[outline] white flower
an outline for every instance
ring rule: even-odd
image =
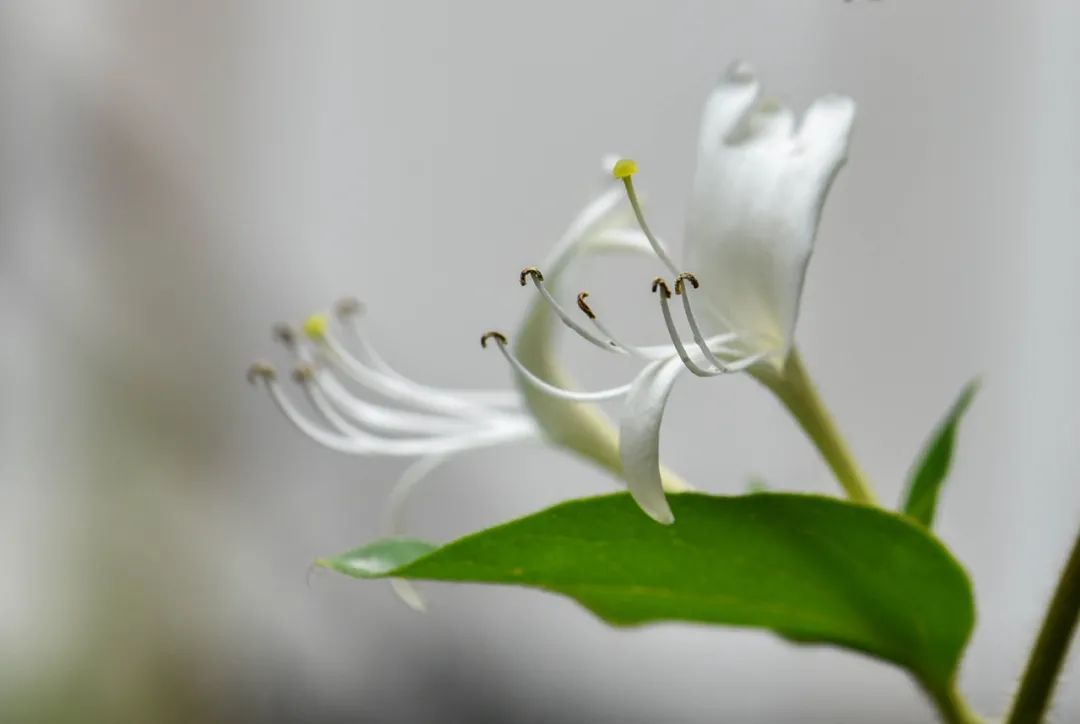
[[[813,103],[797,127],[790,112],[771,101],[758,101],[759,85],[745,66],[734,65],[708,99],[702,123],[697,170],[684,239],[686,265],[680,268],[647,225],[632,182],[637,167],[628,159],[606,165],[616,179],[579,213],[542,267],[523,270],[521,284],[533,283],[539,293],[511,345],[504,335],[491,331],[481,339],[485,346],[492,341],[513,367],[519,390],[452,390],[424,385],[400,375],[377,354],[359,327],[359,305],[351,300],[337,305],[335,319],[318,313],[303,323],[306,339],[283,325],[276,334],[300,362],[293,375],[307,399],[309,412],[304,414],[281,388],[271,367],[261,363],[250,368],[249,379],[262,382],[286,418],[318,444],[344,453],[415,458],[392,492],[388,518],[390,532],[400,532],[403,506],[412,488],[450,455],[506,443],[543,439],[581,454],[624,478],[633,497],[647,514],[665,524],[674,520],[663,491],[687,490],[685,483],[659,467],[659,431],[665,404],[676,379],[687,369],[702,378],[748,370],[772,386],[814,438],[814,422],[807,423],[800,387],[784,384],[806,268],[827,189],[844,160],[855,106],[848,98],[829,96]],[[614,252],[651,254],[673,275],[671,284],[660,276],[651,282],[671,344],[655,346],[632,346],[615,337],[590,306],[585,291],[577,296],[580,313],[568,311],[556,297],[574,268],[587,256]],[[556,360],[554,332],[560,322],[601,350],[642,360],[645,366],[632,383],[594,392],[577,391]],[[591,403],[624,398],[619,430]],[[670,307],[672,288],[679,298],[691,342],[684,341]],[[416,607],[422,604],[411,588],[400,582],[399,593]],[[826,459],[844,458],[822,447]]]
[[[364,456],[392,456],[414,458],[393,488],[387,510],[386,532],[397,535],[403,531],[403,509],[413,489],[450,456],[487,447],[523,441],[547,440],[590,458],[618,476],[620,469],[617,428],[593,406],[536,391],[536,385],[548,385],[547,393],[571,384],[555,359],[555,308],[541,295],[531,304],[518,337],[516,365],[535,382],[518,390],[454,390],[423,385],[397,372],[378,354],[361,329],[361,304],[350,299],[337,303],[333,315],[314,314],[303,323],[303,335],[284,324],[275,327],[275,337],[293,354],[298,364],[291,375],[306,397],[307,414],[284,391],[271,364],[257,363],[248,370],[249,381],[262,383],[285,418],[316,443],[335,451]],[[622,191],[608,179],[608,187],[577,215],[549,258],[549,283],[556,282],[582,257],[613,252],[651,253],[642,234],[629,226],[633,222]],[[396,581],[395,589],[412,607],[423,608],[423,602],[408,582]],[[675,491],[688,489],[679,479],[665,472],[665,486]],[[481,339],[485,346],[493,336],[505,342],[504,336],[491,332]]]
[[[738,64],[731,68],[707,100],[701,125],[697,168],[684,237],[685,265],[678,267],[662,242],[649,230],[631,180],[637,165],[624,159],[613,166],[613,175],[622,181],[642,234],[619,234],[627,246],[646,245],[673,276],[673,285],[659,277],[651,283],[672,345],[646,348],[623,344],[596,316],[582,293],[578,301],[584,316],[577,322],[550,293],[540,270],[528,269],[521,274],[523,284],[529,277],[561,320],[587,341],[610,352],[638,357],[648,363],[632,383],[596,392],[577,392],[538,371],[532,361],[529,338],[517,340],[516,358],[499,335],[499,346],[522,382],[534,391],[526,396],[538,420],[542,420],[543,395],[563,401],[591,402],[625,397],[619,441],[621,469],[630,491],[643,510],[662,524],[674,521],[664,493],[659,463],[659,431],[665,404],[676,379],[687,369],[703,378],[752,369],[759,377],[780,376],[790,354],[804,279],[822,207],[829,187],[846,156],[855,107],[849,98],[829,95],[814,102],[797,125],[791,112],[773,101],[759,101],[759,84],[746,66]],[[679,297],[692,342],[684,342],[669,306],[672,290]],[[571,255],[555,255],[563,266],[573,260]]]

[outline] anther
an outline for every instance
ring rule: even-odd
[[[310,365],[305,364],[295,367],[292,373],[292,379],[299,384],[305,384],[314,378],[314,370]]]
[[[589,294],[587,291],[583,291],[577,295],[577,304],[580,310],[591,319],[596,320],[596,315],[590,307],[585,301]]]
[[[612,173],[613,177],[624,180],[637,173],[637,166],[635,161],[631,159],[625,158],[616,162],[612,169]]]
[[[486,349],[488,340],[490,339],[494,339],[501,345],[506,345],[508,341],[505,335],[497,331],[489,331],[481,337],[481,346]]]
[[[354,297],[347,297],[338,301],[335,305],[335,314],[341,318],[346,318],[354,316],[362,316],[365,312],[365,306],[359,300]]]
[[[531,276],[538,282],[543,282],[544,278],[542,272],[536,267],[527,267],[521,271],[519,279],[521,286],[525,286],[527,282],[527,278]]]
[[[676,295],[680,295],[683,294],[684,286],[684,280],[690,282],[691,286],[695,289],[699,288],[700,285],[695,275],[689,272],[683,272],[676,277],[674,286]]]
[[[671,291],[666,281],[661,277],[656,277],[653,282],[651,288],[653,293],[657,292],[658,288],[661,289],[665,298],[671,298]]]
[[[295,348],[297,340],[295,330],[287,324],[283,323],[279,323],[273,326],[273,338],[281,343],[287,348],[291,350]]]
[[[254,384],[259,380],[265,380],[270,381],[276,379],[276,372],[271,364],[263,362],[256,362],[249,367],[246,374],[246,379],[250,384]]]

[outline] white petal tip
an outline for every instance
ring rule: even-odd
[[[856,103],[854,99],[848,96],[837,94],[827,94],[816,101],[823,109],[827,109],[837,114],[847,116],[854,116],[856,108]]]
[[[397,597],[409,608],[415,612],[420,613],[427,613],[427,606],[425,600],[416,588],[411,582],[404,579],[390,579],[391,587]]]
[[[797,135],[807,149],[816,149],[827,161],[826,166],[843,161],[856,112],[856,102],[851,98],[843,95],[832,94],[816,99],[806,111]]]
[[[729,83],[753,83],[756,79],[755,72],[750,64],[741,60],[735,60],[726,70],[723,77],[723,81]]]
[[[673,523],[675,519],[666,499],[659,500],[646,505],[643,501],[635,499],[642,511],[655,521],[663,525],[669,525]]]
[[[837,94],[829,94],[816,99],[807,110],[803,124],[806,130],[817,132],[832,130],[846,131],[850,126],[856,112],[856,102],[850,97]]]

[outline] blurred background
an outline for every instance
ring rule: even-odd
[[[506,365],[475,342],[486,328],[512,329],[529,298],[515,278],[520,267],[538,262],[594,187],[600,155],[614,150],[637,158],[653,225],[677,242],[690,183],[699,106],[717,76],[735,57],[752,61],[770,94],[799,108],[826,91],[854,95],[860,108],[850,156],[825,208],[798,336],[828,402],[886,500],[897,500],[913,456],[965,381],[979,373],[984,384],[963,429],[938,528],[974,577],[980,613],[961,679],[976,708],[993,715],[1004,711],[1080,516],[1080,165],[1080,5],[1072,0],[1009,1],[478,2],[7,2],[0,12],[0,407],[0,721],[719,722],[924,722],[933,716],[911,682],[891,667],[838,650],[792,647],[762,632],[669,625],[613,631],[567,600],[523,590],[428,584],[428,615],[401,606],[386,585],[306,572],[312,559],[371,540],[401,461],[346,458],[319,449],[295,432],[242,377],[249,360],[275,352],[268,330],[353,293],[368,302],[372,334],[383,354],[412,377],[447,386],[509,386]],[[749,378],[680,384],[665,419],[664,459],[708,491],[738,493],[755,477],[778,489],[837,492],[819,458],[774,400]],[[573,497],[612,490],[607,474],[551,448],[498,448],[455,460],[421,488],[408,517],[414,534],[439,541]],[[641,279],[652,272],[629,264],[591,272],[583,285],[613,301],[628,337],[663,338]],[[631,373],[578,344],[564,346],[586,383]],[[1080,719],[1080,663],[1075,651],[1056,700],[1056,721]]]

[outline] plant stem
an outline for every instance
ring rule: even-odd
[[[879,506],[877,498],[867,477],[856,461],[816,389],[797,350],[792,350],[782,370],[767,367],[753,368],[750,373],[772,391],[791,413],[822,455],[850,500],[867,505]],[[945,724],[979,724],[983,721],[968,705],[955,686],[950,684],[945,690],[923,686]]]
[[[1066,564],[1047,612],[1023,676],[1019,691],[1014,701],[1012,710],[1006,724],[1033,724],[1042,721],[1080,616],[1080,534],[1079,534]]]
[[[792,414],[819,451],[850,499],[855,502],[877,506],[878,502],[868,479],[859,466],[836,426],[809,376],[797,350],[792,350],[782,371],[765,368],[753,371],[754,376],[774,393]]]
[[[925,690],[935,705],[944,724],[982,724],[983,719],[969,707],[967,703],[954,685],[950,685],[946,690],[935,690],[925,686]]]

